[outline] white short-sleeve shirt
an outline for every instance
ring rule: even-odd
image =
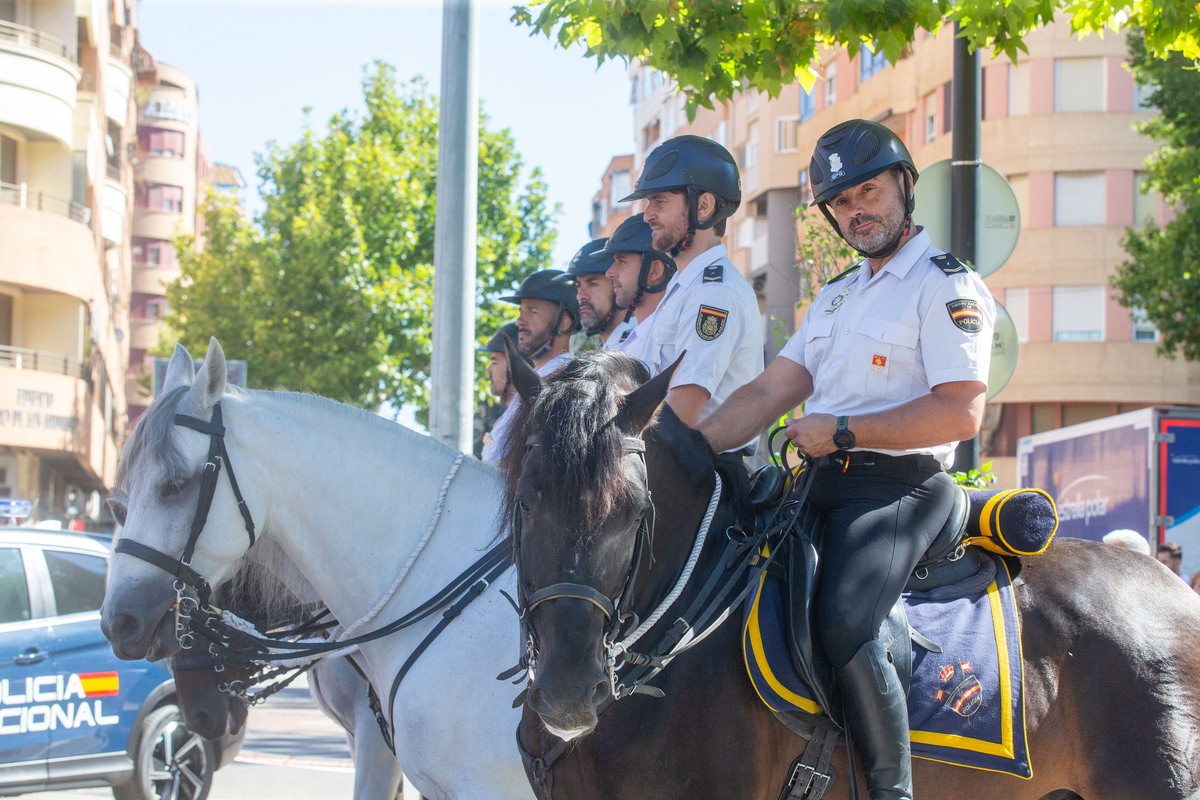
[[[609,346],[639,358],[654,375],[653,365],[649,351],[652,340],[651,334],[657,309],[639,323],[632,317],[634,324],[615,344],[611,339]]]
[[[728,259],[723,245],[718,245],[697,255],[684,270],[673,276],[655,313],[647,353],[652,373],[656,374],[671,364],[686,350],[687,354],[673,376],[672,386],[699,385],[711,394],[700,416],[703,420],[731,394],[761,373],[764,366],[761,314],[753,288]]]
[[[825,285],[817,295],[798,329],[778,355],[804,366],[813,377],[814,393],[805,406],[806,412],[851,416],[887,410],[925,395],[942,382],[977,381],[987,384],[995,319],[994,299],[978,274],[931,245],[927,233],[920,231],[874,276],[863,262]],[[949,467],[956,441],[937,446],[906,451],[879,451],[892,454],[929,453]]]

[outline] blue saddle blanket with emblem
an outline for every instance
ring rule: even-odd
[[[955,585],[903,595],[910,626],[941,647],[942,653],[933,653],[913,642],[913,676],[908,702],[913,756],[962,766],[1006,773],[1023,778],[1033,777],[1028,757],[1022,684],[1022,664],[1019,622],[1010,574],[1003,560],[989,555],[979,573]],[[781,579],[764,573],[757,576],[758,586],[747,598],[744,611],[743,650],[749,676],[762,701],[773,710],[823,711],[791,664],[783,626],[783,588]]]

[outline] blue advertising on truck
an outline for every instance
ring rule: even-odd
[[[1018,486],[1043,488],[1055,501],[1060,519],[1058,535],[1099,540],[1108,532],[1124,528],[1144,534],[1155,548],[1165,542],[1179,543],[1184,559],[1180,570],[1186,574],[1200,571],[1200,407],[1151,407],[1028,436],[1019,440],[1017,452]]]

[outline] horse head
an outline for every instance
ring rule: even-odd
[[[506,517],[512,529],[531,679],[527,703],[552,733],[567,741],[590,732],[596,725],[598,708],[612,692],[611,647],[627,618],[638,567],[649,558],[653,513],[642,434],[650,425],[667,392],[673,367],[650,381],[643,363],[623,353],[603,349],[581,355],[543,384],[520,358],[509,356],[521,401],[505,463],[507,476]]]
[[[216,472],[212,464],[228,459],[213,454],[215,435],[185,426],[187,418],[209,426],[226,388],[226,362],[220,345],[214,338],[198,372],[187,350],[178,344],[168,367],[162,392],[143,415],[123,451],[111,504],[121,529],[115,540],[102,611],[102,628],[119,658],[163,658],[177,649],[172,613],[184,587],[202,576],[214,585],[232,573],[232,565],[249,547],[230,481],[205,481],[206,473]],[[197,510],[210,501],[206,516]],[[197,542],[198,528],[208,531]]]

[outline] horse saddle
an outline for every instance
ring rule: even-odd
[[[814,512],[801,517],[797,530],[784,540],[785,552],[781,553],[787,596],[784,605],[784,628],[787,634],[789,654],[798,673],[815,695],[814,699],[836,719],[841,717],[834,712],[836,699],[833,689],[832,668],[815,634],[814,620],[816,591],[820,578],[820,548],[825,525],[823,516]],[[961,547],[967,524],[969,506],[966,491],[958,489],[951,511],[934,540],[919,562],[905,589],[928,589],[938,586],[953,584],[977,572],[983,565],[978,549]],[[933,653],[941,649],[909,626],[903,603],[899,598],[881,625],[875,639],[891,654],[901,681],[907,694],[912,674],[912,644],[914,640]]]

